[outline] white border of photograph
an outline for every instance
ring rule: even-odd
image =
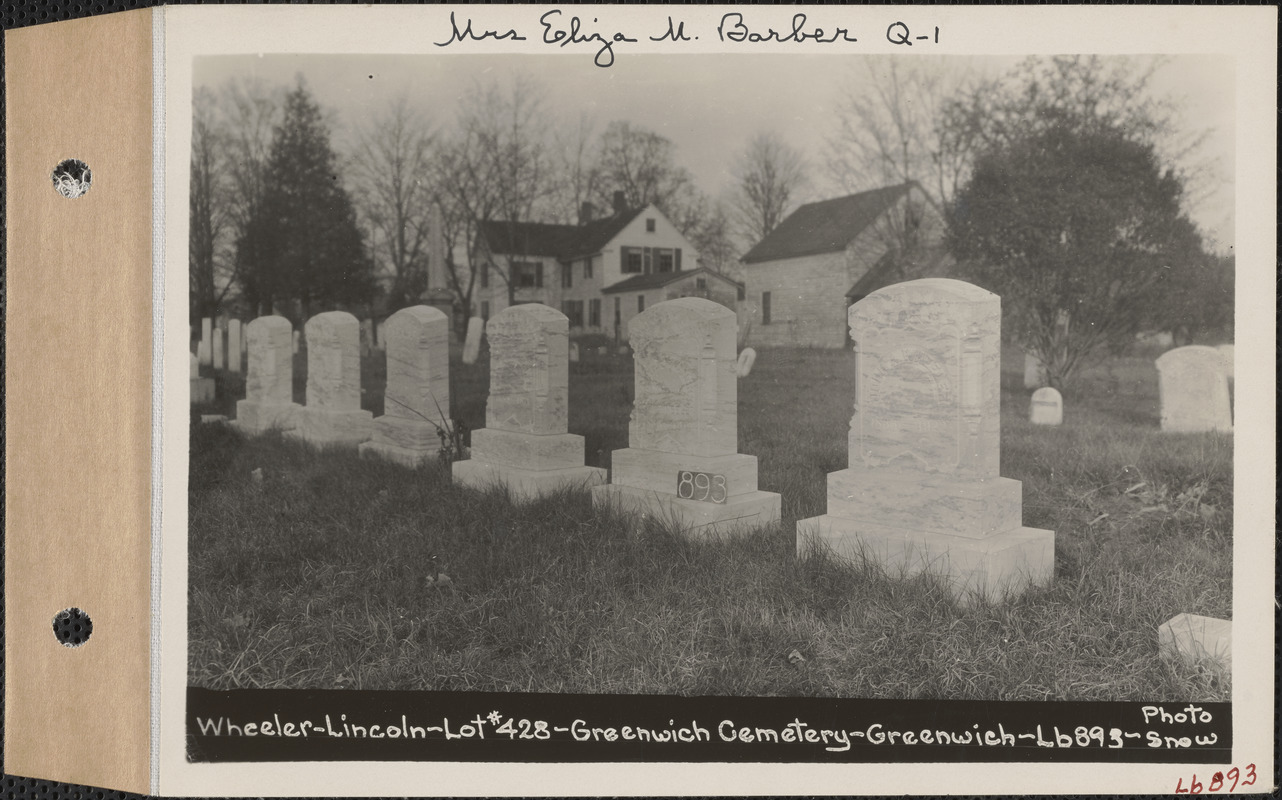
[[[164,155],[164,411],[159,431],[163,449],[159,658],[160,722],[152,731],[159,793],[166,796],[643,795],[1171,793],[1178,779],[1228,769],[1226,765],[1106,764],[767,764],[570,764],[386,762],[188,764],[184,713],[187,682],[187,464],[188,392],[186,388],[188,201],[193,56],[205,54],[307,53],[556,54],[593,71],[596,45],[559,47],[542,42],[539,16],[556,6],[538,6],[170,7],[159,9],[157,48],[163,47]],[[626,31],[638,41],[613,48],[620,62],[641,53],[668,53],[675,60],[692,53],[950,54],[1171,53],[1229,55],[1236,59],[1236,337],[1247,346],[1236,374],[1235,493],[1233,706],[1235,767],[1255,763],[1260,778],[1253,790],[1268,791],[1273,771],[1273,622],[1275,422],[1276,9],[1267,7],[802,7],[581,6],[564,8],[565,14],[600,20],[592,28],[603,32]],[[723,12],[742,12],[761,27],[789,30],[794,13],[805,12],[814,26],[849,28],[859,42],[746,44],[718,41],[715,28]],[[522,42],[487,40],[436,47],[449,36],[451,13],[491,30],[517,29],[528,37]],[[910,47],[889,43],[884,31],[899,19],[916,31],[939,31],[939,43]],[[668,14],[683,20],[694,42],[648,41],[666,29]]]

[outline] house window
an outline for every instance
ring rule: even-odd
[[[583,328],[583,318],[584,302],[581,300],[567,300],[562,302],[562,311],[569,320],[569,327],[574,328]]]
[[[771,323],[771,292],[763,292],[761,302],[762,324],[767,325]]]
[[[631,248],[626,247],[621,248],[622,254],[622,273],[641,273],[643,270],[643,257],[641,248]]]
[[[593,277],[593,261],[591,257],[588,258],[583,261],[583,275],[584,279],[589,279]]]
[[[589,316],[588,323],[589,327],[600,327],[601,323],[601,302],[600,298],[594,298],[589,301]]]
[[[651,218],[646,218],[646,232],[652,233],[656,231],[656,223],[655,219]]]
[[[480,283],[482,288],[489,288],[489,264],[483,264],[480,271]]]
[[[737,300],[742,301],[746,299],[746,289],[742,284],[737,287]]]
[[[675,257],[674,250],[670,249],[659,249],[655,251],[657,256],[657,271],[662,273],[665,272],[673,272],[675,264]]]
[[[488,321],[490,314],[490,305],[489,301],[482,301],[480,304],[480,315],[483,321]]]
[[[518,288],[543,288],[543,266],[541,262],[513,262],[511,267],[512,273],[512,283]]]
[[[645,310],[645,297],[642,293],[637,296],[637,312],[640,313]]]
[[[707,289],[707,282],[705,278],[701,277],[696,278],[696,288],[702,290]]]
[[[572,264],[561,264],[561,284],[562,288],[572,288],[573,282]]]

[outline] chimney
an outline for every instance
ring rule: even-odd
[[[593,221],[594,212],[595,210],[593,204],[587,201],[582,201],[579,216],[579,225],[585,225]]]
[[[625,192],[621,190],[615,190],[613,197],[613,210],[615,214],[620,215],[626,212],[627,208],[625,194]]]

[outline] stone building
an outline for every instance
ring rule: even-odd
[[[943,248],[944,222],[918,184],[911,182],[807,204],[798,208],[742,257],[746,304],[740,319],[748,332],[747,343],[756,346],[802,346],[838,348],[848,345],[847,307],[876,290],[905,280],[946,275],[952,262]]]

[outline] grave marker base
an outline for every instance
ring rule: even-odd
[[[376,457],[411,468],[416,468],[438,457],[440,450],[439,441],[436,447],[430,448],[420,448],[406,447],[379,441],[368,441],[360,444],[358,449],[361,457]]]
[[[270,404],[247,400],[239,400],[236,405],[236,419],[231,422],[232,427],[248,435],[262,434],[274,429],[288,431],[294,427],[297,413],[302,407],[297,404]]]
[[[584,466],[559,469],[527,469],[486,462],[474,459],[453,462],[452,473],[454,483],[480,490],[499,485],[505,486],[515,501],[524,502],[549,494],[568,489],[584,488],[604,483],[606,476],[606,469]]]
[[[626,448],[613,451],[611,483],[617,485],[666,494],[675,494],[677,490],[678,473],[682,471],[699,472],[724,476],[728,497],[732,499],[737,496],[756,493],[758,486],[758,461],[756,456],[738,454],[710,457],[701,457],[637,448]]]
[[[689,535],[697,537],[737,531],[746,532],[756,527],[779,523],[781,516],[781,499],[778,493],[756,491],[730,496],[724,504],[682,499],[673,494],[611,483],[593,488],[593,506],[613,506],[626,513],[654,516],[662,520],[673,522]]]
[[[969,539],[981,539],[1021,526],[1022,486],[1020,481],[1001,477],[978,480],[971,478],[960,479],[938,474],[900,473],[863,469],[845,469],[828,474],[827,512],[831,517],[849,520],[851,525],[910,529]]]
[[[372,432],[372,413],[366,410],[334,411],[303,406],[296,412],[294,427],[286,432],[288,437],[302,440],[314,446],[356,446],[369,440]]]
[[[201,404],[214,402],[215,397],[215,383],[214,378],[204,377],[190,379],[191,397],[191,404]]]
[[[1006,594],[1015,595],[1032,586],[1047,584],[1054,575],[1054,533],[1048,530],[1020,527],[980,539],[880,526],[829,515],[823,515],[797,521],[797,552],[800,557],[811,547],[828,546],[837,557],[858,561],[865,559],[881,567],[891,576],[911,576],[928,571],[945,579],[955,597],[964,603],[979,594],[991,601],[1001,600]]]

